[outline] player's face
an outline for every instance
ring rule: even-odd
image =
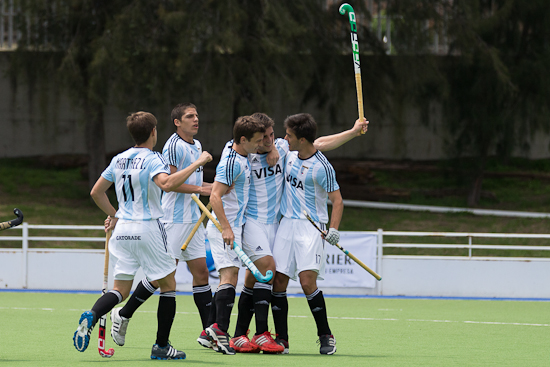
[[[269,127],[264,134],[263,137],[262,141],[258,148],[258,153],[268,153],[272,151],[274,140],[274,132],[273,127]]]
[[[199,123],[199,117],[197,112],[195,108],[187,108],[179,121],[177,118],[174,122],[177,127],[178,131],[184,134],[184,135],[193,136],[198,133]]]
[[[242,137],[242,145],[247,154],[249,154],[257,152],[259,146],[262,142],[264,134],[260,132],[256,132],[250,140],[248,140],[244,137]]]
[[[289,145],[289,150],[294,151],[299,150],[299,140],[291,129],[287,128],[286,130],[285,141],[286,139]]]

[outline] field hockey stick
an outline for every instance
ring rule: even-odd
[[[356,18],[355,13],[351,5],[345,3],[340,6],[339,11],[340,14],[344,15],[348,12],[348,17],[351,28],[351,38],[352,50],[354,66],[357,97],[359,118],[361,121],[365,120],[364,116],[363,101],[362,86],[360,65],[359,52],[359,46],[357,34],[357,29]],[[361,130],[361,134],[365,134],[365,130]]]
[[[24,215],[23,217],[23,213],[19,209],[15,208],[13,213],[18,217],[12,220],[0,223],[0,231],[13,227],[20,225],[23,221]]]
[[[371,269],[354,255],[345,249],[340,245],[338,243],[334,245],[343,252],[353,260],[360,266],[368,272],[373,276],[379,281],[381,280],[381,276],[379,275]],[[319,232],[325,236],[326,236],[327,233],[321,230],[311,218],[305,210],[304,209],[303,213],[310,222]]]
[[[203,221],[206,217],[206,213],[204,212],[203,212],[199,220],[195,225],[192,230],[185,242],[183,244],[181,248],[182,251],[185,251],[188,245],[196,232]],[[207,210],[211,210],[211,205],[209,202],[207,206],[206,205]]]
[[[105,346],[106,340],[105,341],[106,329],[106,315],[103,315],[99,321],[98,349],[100,355],[105,358],[109,358],[113,356],[115,351],[112,347],[107,350],[105,350]],[[109,256],[108,245],[111,235],[112,230],[109,230],[106,235],[105,247],[104,266],[104,272],[102,294],[103,296],[106,292],[108,287]]]
[[[238,244],[234,240],[233,245],[233,249],[238,256],[252,273],[256,279],[260,282],[265,283],[269,282],[273,276],[273,272],[270,270],[267,271],[265,276],[263,275],[250,259],[244,252]],[[192,198],[217,228],[220,232],[223,232],[222,227],[216,219],[198,198],[195,194],[191,194]]]

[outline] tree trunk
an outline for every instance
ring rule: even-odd
[[[470,207],[474,207],[478,205],[481,196],[483,177],[484,176],[483,171],[481,171],[474,180],[468,195],[467,204]]]
[[[87,101],[85,102],[86,134],[86,142],[88,157],[88,180],[89,188],[91,189],[106,167],[106,150],[105,143],[104,120],[104,111],[103,106]]]

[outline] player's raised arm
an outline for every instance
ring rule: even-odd
[[[368,121],[357,119],[352,129],[347,130],[337,134],[329,135],[320,137],[315,140],[313,144],[316,149],[324,152],[332,150],[337,148],[346,143],[354,138],[362,135],[362,133],[366,132],[368,127],[369,122]]]
[[[170,175],[163,173],[158,174],[154,177],[154,181],[164,192],[169,192],[182,185],[196,169],[211,161],[212,157],[209,153],[205,151],[201,155],[197,160],[190,165],[184,169],[175,173]]]

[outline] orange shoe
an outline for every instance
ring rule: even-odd
[[[236,352],[243,353],[259,353],[261,348],[256,345],[251,343],[248,337],[249,330],[248,332],[247,330],[247,334],[232,338],[230,341],[230,347],[232,347]]]
[[[277,344],[272,337],[269,331],[267,331],[259,335],[255,335],[251,341],[251,345],[255,345],[263,351],[267,353],[283,353],[285,349],[283,345]]]

